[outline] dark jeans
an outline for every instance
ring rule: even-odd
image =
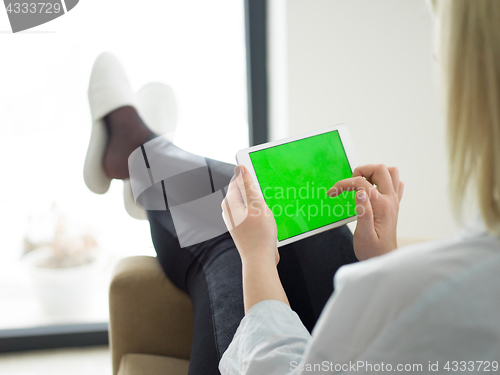
[[[208,240],[186,247],[181,247],[168,202],[187,201],[188,195],[196,192],[186,192],[189,188],[182,184],[180,178],[185,178],[192,186],[201,185],[203,176],[202,169],[198,168],[185,173],[184,177],[174,176],[169,179],[156,183],[156,192],[151,188],[152,199],[159,196],[162,188],[166,210],[148,210],[151,233],[158,259],[168,278],[179,288],[187,293],[192,301],[194,312],[194,333],[189,374],[204,375],[219,374],[218,365],[220,358],[229,345],[244,314],[242,286],[241,260],[231,236],[226,232]],[[308,330],[312,330],[325,304],[333,291],[333,276],[339,267],[356,261],[353,249],[351,232],[345,225],[293,243],[280,248],[279,275],[292,308],[297,313]],[[189,160],[194,155],[168,145],[144,152],[145,164],[149,168],[154,162],[146,158],[164,158],[162,168],[177,168],[184,159]],[[212,160],[207,160],[211,184],[211,191],[224,190],[233,175],[233,165]],[[197,195],[201,188],[196,187]],[[147,197],[142,199],[148,204]]]

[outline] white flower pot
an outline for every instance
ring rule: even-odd
[[[60,268],[46,268],[38,267],[37,264],[43,260],[51,257],[53,253],[52,248],[48,247],[43,247],[32,251],[25,255],[23,260],[27,266],[30,277],[34,288],[34,292],[41,304],[43,310],[48,314],[73,314],[86,311],[90,307],[99,273],[99,259],[97,258],[86,264],[74,267]]]

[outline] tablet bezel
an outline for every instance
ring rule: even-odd
[[[250,173],[262,196],[262,189],[261,189],[252,163],[249,154],[256,151],[262,150],[287,143],[334,131],[338,131],[342,145],[343,146],[352,172],[358,165],[357,156],[353,145],[352,140],[347,128],[344,124],[339,124],[305,133],[287,138],[258,145],[238,151],[236,155],[236,160],[238,165],[244,165]],[[342,220],[289,238],[281,241],[277,240],[278,247],[295,242],[302,239],[322,232],[331,229],[344,225],[357,219],[356,215]]]

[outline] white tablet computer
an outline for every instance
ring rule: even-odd
[[[296,136],[255,146],[239,151],[236,156],[237,163],[245,166],[251,174],[276,220],[278,236],[278,246],[285,245],[332,228],[340,226],[356,219],[354,192],[345,192],[334,198],[328,197],[326,193],[337,181],[351,177],[357,161],[353,145],[347,129],[344,125],[336,125]]]

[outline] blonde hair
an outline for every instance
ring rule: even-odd
[[[491,233],[500,235],[500,0],[430,0],[437,18],[440,31],[440,48],[438,57],[441,67],[446,97],[447,135],[450,172],[450,195],[455,212],[461,219],[465,200],[470,193],[478,205],[484,222]]]

